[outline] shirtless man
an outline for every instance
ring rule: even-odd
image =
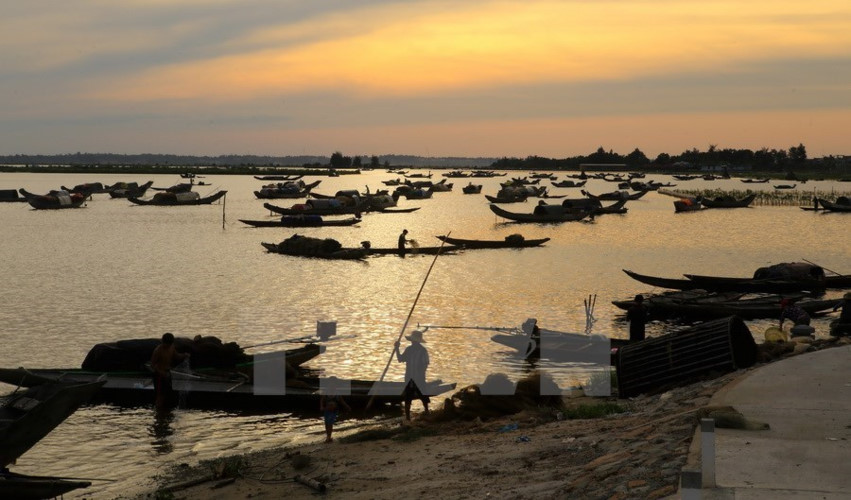
[[[169,401],[172,390],[170,369],[175,365],[190,357],[190,353],[180,353],[176,351],[174,344],[174,335],[170,333],[163,334],[161,344],[156,347],[152,354],[150,363],[154,374],[154,384],[156,396],[156,409],[163,410],[168,408]]]

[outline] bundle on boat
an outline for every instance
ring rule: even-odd
[[[148,338],[146,339],[132,339],[96,344],[88,353],[82,364],[82,369],[90,371],[103,372],[144,370],[145,364],[149,362],[154,349],[160,344],[161,338]],[[199,336],[193,339],[182,337],[175,337],[175,347],[178,352],[191,354],[191,363],[195,369],[205,367],[226,369],[233,368],[242,363],[250,362],[252,357],[244,352],[242,348],[235,342],[225,342],[214,336]]]
[[[713,373],[724,373],[752,366],[757,360],[757,347],[749,329],[741,318],[733,316],[704,323],[685,330],[629,344],[619,349],[617,364],[618,396],[624,398],[686,384]]]
[[[271,252],[297,256],[331,259],[361,259],[367,256],[369,249],[368,242],[363,242],[361,248],[344,248],[340,242],[331,238],[316,238],[295,234],[277,244],[263,243],[264,247]]]

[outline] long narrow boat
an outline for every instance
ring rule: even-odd
[[[637,281],[656,287],[684,290],[703,289],[718,291],[726,290],[731,291],[754,292],[781,293],[794,292],[804,290],[831,288],[851,288],[851,275],[835,275],[825,276],[823,282],[814,283],[810,280],[803,283],[797,280],[732,278],[722,278],[716,281],[709,278],[713,277],[698,277],[697,280],[664,278],[640,274],[623,268],[623,272]]]
[[[19,195],[17,189],[2,189],[0,192],[0,202],[25,202],[27,201],[25,197]]]
[[[739,208],[748,207],[756,197],[756,192],[738,200],[729,197],[701,198],[702,205],[709,208]]]
[[[322,219],[321,216],[285,216],[278,220],[251,220],[239,219],[239,221],[251,226],[260,228],[273,227],[316,227],[339,226],[352,226],[361,222],[361,219],[355,218],[351,218],[336,220],[332,220]]]
[[[305,198],[310,194],[312,189],[319,185],[322,181],[318,180],[308,184],[301,183],[299,184],[291,181],[285,184],[280,183],[277,185],[265,186],[259,190],[253,192],[257,199],[290,199]]]
[[[688,279],[681,279],[657,277],[640,274],[623,268],[622,271],[632,278],[640,282],[651,286],[665,288],[680,290],[690,290],[700,288],[696,283]]]
[[[149,200],[144,200],[133,197],[128,197],[129,201],[138,205],[171,206],[208,205],[222,198],[228,191],[223,190],[206,197],[180,197],[181,194],[198,194],[194,192],[184,193],[159,193]]]
[[[78,208],[84,204],[87,198],[85,195],[78,193],[69,193],[66,191],[52,191],[45,195],[37,195],[29,192],[22,188],[19,191],[30,205],[35,209],[59,209]]]
[[[307,204],[297,204],[296,208],[288,208],[280,207],[267,203],[263,204],[264,208],[278,214],[285,215],[346,215],[351,214],[364,213],[369,210],[369,204],[368,200],[363,200],[355,206],[329,206],[321,208],[312,208],[313,204],[309,199]]]
[[[826,211],[837,212],[851,212],[851,202],[845,197],[839,197],[836,202],[832,202],[825,199],[818,198],[818,202]]]
[[[746,298],[737,292],[730,293],[706,293],[685,297],[678,293],[646,297],[644,303],[651,318],[680,317],[698,319],[721,318],[735,315],[745,319],[778,318],[781,310],[780,301],[788,295],[775,295]],[[842,301],[842,299],[832,299],[824,300],[803,298],[795,303],[811,315],[825,312],[830,310]],[[635,303],[631,300],[611,302],[617,307],[623,310],[627,310]]]
[[[492,203],[489,207],[492,212],[498,216],[517,222],[536,223],[555,223],[575,221],[581,220],[589,215],[589,212],[576,212],[565,209],[561,205],[551,206],[553,210],[548,210],[541,214],[537,206],[535,212],[529,214],[509,212]]]
[[[263,181],[295,181],[300,179],[304,177],[304,175],[270,175],[266,176],[254,176],[255,179]]]
[[[741,182],[746,183],[768,183],[770,180],[770,178],[764,178],[758,179],[748,178],[746,179],[741,179]]]
[[[107,191],[111,198],[139,198],[143,197],[149,188],[153,185],[153,181],[149,181],[141,185],[135,182],[129,183],[118,183],[113,186],[109,187]]]
[[[356,408],[365,408],[372,399],[372,406],[402,403],[405,383],[392,381],[345,380],[332,377],[322,378],[309,376],[280,378],[259,383],[240,375],[233,376],[201,374],[190,371],[185,372],[175,369],[172,373],[172,388],[180,394],[180,406],[189,408],[266,411],[275,412],[285,409],[306,408],[318,408],[320,396],[332,390],[343,395],[349,405]],[[106,375],[104,385],[95,395],[91,402],[133,406],[153,404],[154,399],[154,388],[150,374]],[[21,385],[40,385],[61,378],[68,381],[85,382],[95,380],[103,374],[90,372],[16,368],[12,369],[0,369],[0,381],[5,382],[22,380]],[[456,384],[436,380],[428,382],[422,393],[434,396],[447,392],[455,388]]]
[[[98,392],[105,382],[94,379],[85,381],[56,381],[13,393],[0,407],[0,467],[4,467],[16,460],[74,412],[78,407],[87,402]],[[27,386],[14,377],[2,381],[10,384]]]
[[[724,290],[746,292],[781,293],[807,290],[808,291],[823,291],[826,287],[826,279],[762,279],[708,276],[689,274],[684,274],[684,276],[695,283],[698,288],[720,291]]]
[[[502,240],[477,240],[456,238],[447,236],[437,236],[438,239],[450,245],[472,249],[520,248],[540,246],[550,240],[550,238],[530,239],[526,239],[521,235],[511,235]]]
[[[586,191],[582,190],[582,193],[590,198],[595,199],[612,201],[613,200],[635,200],[639,199],[649,192],[648,190],[635,192],[636,193],[630,193],[626,191],[617,191],[596,195],[590,193]]]
[[[0,471],[0,498],[20,500],[36,500],[61,497],[65,494],[76,489],[85,488],[92,484],[88,481],[69,480],[61,478],[18,474],[8,471]]]
[[[429,246],[407,247],[405,251],[405,255],[434,255],[438,253],[453,253],[463,249],[463,247],[450,245],[444,245],[442,246]],[[398,247],[393,247],[389,248],[369,248],[369,254],[378,256],[383,255],[399,255]]]
[[[360,260],[365,258],[369,255],[370,250],[364,247],[352,248],[347,248],[343,247],[328,251],[307,249],[301,249],[288,246],[283,242],[279,244],[264,242],[260,243],[268,252],[286,255],[301,257],[316,258],[332,260]]]

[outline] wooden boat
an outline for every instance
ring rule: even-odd
[[[272,212],[284,215],[343,215],[363,213],[370,209],[368,200],[362,199],[351,206],[346,206],[336,200],[308,200],[303,204],[297,204],[289,208],[279,207],[268,203],[264,203],[264,207]]]
[[[560,188],[570,188],[583,187],[587,182],[587,180],[580,181],[578,182],[570,180],[566,180],[559,182],[551,182],[552,186]]]
[[[261,244],[268,252],[293,256],[334,260],[360,260],[365,258],[369,255],[370,251],[369,247],[363,246],[356,248],[349,248],[343,247],[335,240],[323,240],[316,238],[305,237],[296,234],[278,244],[263,242]]]
[[[263,181],[296,181],[304,177],[303,175],[269,175],[267,176],[254,176],[255,179]]]
[[[365,408],[372,399],[372,407],[397,404],[403,401],[404,382],[389,381],[345,380],[332,377],[324,378],[309,376],[288,377],[268,383],[259,384],[240,374],[211,374],[172,369],[172,388],[179,393],[181,406],[188,408],[277,412],[285,409],[308,408],[315,410],[323,393],[334,390],[345,397],[347,403],[354,408]],[[96,393],[91,402],[133,406],[154,404],[154,389],[150,374],[139,373],[130,375],[107,374],[102,388]],[[104,375],[92,372],[16,368],[12,369],[0,369],[0,381],[23,380],[22,385],[39,385],[60,379],[77,382],[88,382]],[[435,396],[453,390],[457,384],[435,380],[428,382],[423,392]]]
[[[407,178],[431,178],[432,174],[430,172],[427,174],[420,173],[406,174],[402,174]]]
[[[442,176],[448,178],[463,178],[470,177],[470,174],[466,173],[462,171],[455,170],[447,173],[443,173]]]
[[[507,173],[497,173],[493,171],[489,171],[473,170],[470,175],[472,177],[482,177],[486,178],[497,177],[503,177],[507,175]]]
[[[438,253],[445,254],[453,253],[465,249],[460,246],[444,245],[442,246],[412,246],[406,248],[405,255],[434,255]],[[398,247],[393,247],[389,248],[370,248],[369,251],[370,255],[380,256],[385,255],[399,255]]]
[[[688,279],[676,279],[657,277],[639,274],[629,270],[623,269],[621,270],[632,278],[640,282],[651,286],[665,288],[680,290],[690,290],[700,288],[696,283]]]
[[[694,180],[702,176],[696,175],[672,175],[673,178],[682,181]]]
[[[725,290],[745,292],[784,293],[804,290],[809,291],[823,291],[826,287],[826,281],[824,277],[811,279],[762,279],[706,276],[689,274],[683,275],[695,283],[698,288],[720,291]]]
[[[561,204],[564,208],[573,211],[583,211],[593,215],[610,214],[625,214],[628,210],[625,206],[628,200],[620,200],[604,207],[599,199],[583,198],[579,199],[564,199]]]
[[[481,193],[482,188],[482,184],[476,185],[474,185],[471,183],[466,186],[462,187],[462,192],[465,194],[477,194]]]
[[[312,189],[319,185],[322,181],[318,180],[308,184],[298,181],[290,181],[273,185],[264,186],[259,190],[254,192],[257,199],[288,199],[305,198],[310,193]]]
[[[242,222],[250,226],[259,228],[264,227],[315,227],[338,226],[352,226],[362,221],[358,218],[352,218],[336,220],[332,220],[322,219],[322,217],[317,215],[298,215],[294,216],[284,216],[278,220],[252,220],[238,219]]]
[[[143,197],[148,189],[152,187],[153,181],[149,181],[141,185],[135,182],[127,183],[117,183],[114,185],[109,187],[107,191],[111,198],[128,198],[130,197],[139,198]]]
[[[509,212],[492,203],[489,207],[492,212],[498,216],[517,222],[548,223],[555,223],[575,221],[581,220],[590,214],[587,212],[578,212],[566,209],[560,205],[556,205],[536,206],[534,212],[529,214]]]
[[[448,192],[452,190],[454,183],[445,183],[446,179],[444,179],[439,182],[433,184],[429,189],[433,192]]]
[[[383,181],[381,181],[384,185],[389,186],[398,186],[403,184],[402,180],[398,178],[389,180]]]
[[[523,202],[527,202],[528,195],[524,194],[518,194],[510,196],[498,196],[484,195],[488,202],[498,204],[502,204]]]
[[[825,199],[818,199],[818,203],[827,211],[836,212],[851,212],[851,201],[848,197],[841,196],[834,202],[829,201]]]
[[[427,189],[423,188],[416,188],[403,193],[406,199],[411,200],[428,199],[432,197],[433,192],[431,188]]]
[[[748,195],[744,198],[737,200],[729,196],[723,197],[717,197],[712,199],[706,198],[701,198],[702,205],[708,208],[740,208],[747,207],[752,203],[756,196],[756,193]]]
[[[406,208],[388,207],[384,208],[376,207],[370,207],[367,213],[391,214],[395,214],[410,213],[418,210],[422,207],[410,207]]]
[[[686,212],[699,211],[703,209],[702,200],[699,198],[682,198],[684,199],[676,200],[673,202],[675,210],[675,213]]]
[[[54,382],[33,387],[23,391],[17,391],[7,398],[0,408],[0,467],[5,467],[16,460],[74,412],[78,407],[87,402],[98,392],[105,382],[96,380],[82,382]],[[15,379],[7,379],[3,382],[15,385],[26,385],[16,383]]]
[[[19,195],[17,190],[13,189],[2,189],[0,192],[0,202],[25,202],[27,201],[25,197]]]
[[[167,188],[163,188],[151,187],[152,190],[157,191],[173,193],[183,193],[192,191],[194,183],[190,182],[191,183],[179,183],[171,186]]]
[[[716,293],[699,291],[689,291],[687,292],[670,292],[666,294],[646,297],[644,303],[649,315],[654,318],[679,317],[700,319],[719,318],[736,315],[744,319],[778,318],[781,310],[780,301],[789,296],[775,294],[748,298],[739,292]],[[841,302],[842,299],[821,300],[804,298],[795,303],[811,315],[828,311]],[[626,310],[635,303],[631,300],[611,302],[618,308]]]
[[[746,179],[741,179],[741,182],[746,183],[768,183],[770,180],[770,178],[764,178],[758,179],[748,178]]]
[[[20,500],[36,500],[61,497],[65,494],[76,489],[85,488],[91,485],[90,481],[69,480],[61,478],[18,474],[8,471],[0,471],[0,498]]]
[[[457,238],[446,236],[437,236],[437,238],[449,245],[471,249],[519,248],[540,246],[550,240],[550,238],[532,239],[525,239],[522,235],[516,234],[505,237],[503,240],[474,240]]]
[[[67,188],[65,185],[61,186],[61,189],[70,192],[76,192],[84,195],[87,197],[91,197],[91,195],[98,193],[104,193],[108,192],[108,188],[104,187],[103,183],[97,182],[93,183],[86,183],[77,185],[72,188]]]
[[[644,196],[648,191],[641,191],[634,193],[629,193],[626,191],[617,191],[606,193],[599,195],[595,195],[583,190],[582,194],[590,198],[593,198],[601,200],[637,200]]]
[[[87,198],[85,195],[78,193],[70,193],[66,191],[51,191],[45,195],[35,195],[21,188],[20,193],[34,209],[56,209],[79,208],[84,204]]]
[[[787,184],[783,184],[779,185],[774,185],[774,188],[778,190],[789,189],[794,189],[796,186],[796,184],[786,185]]]
[[[158,193],[152,198],[148,200],[144,200],[133,197],[128,197],[129,202],[139,205],[172,206],[205,205],[211,204],[226,195],[227,191],[223,190],[206,197],[200,197],[196,192],[182,193]]]
[[[538,335],[532,336],[521,331],[509,333],[499,333],[492,336],[490,340],[515,350],[526,359],[545,359],[564,362],[571,362],[599,363],[603,360],[612,365],[617,361],[613,351],[627,344],[628,340],[611,338],[601,335],[589,335],[574,333],[569,333],[540,329]]]

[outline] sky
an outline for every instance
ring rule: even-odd
[[[508,157],[540,156],[558,158],[590,154],[599,147],[626,155],[637,148],[649,157],[710,148],[784,149],[804,143],[809,157],[851,154],[851,3],[847,0],[727,0],[579,0],[571,1],[295,0],[46,0],[35,2],[5,2],[0,28],[0,154],[122,153],[291,155],[360,155],[405,154],[425,156]]]

